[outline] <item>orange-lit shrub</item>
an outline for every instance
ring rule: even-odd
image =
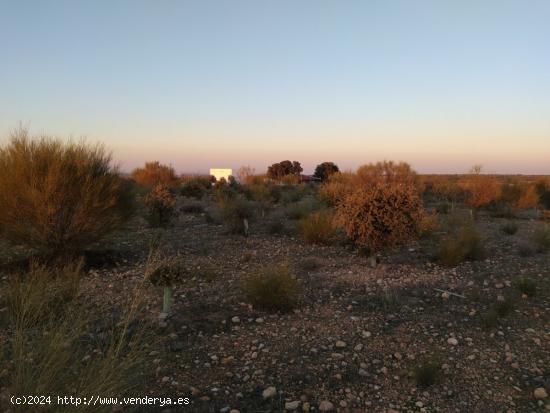
[[[531,185],[523,185],[522,188],[521,194],[518,200],[514,206],[518,209],[523,209],[536,208],[539,203],[539,194],[538,194],[535,186]]]
[[[342,200],[336,204],[336,221],[344,230],[349,238],[353,240],[360,247],[367,248],[372,252],[391,246],[406,242],[418,236],[418,226],[424,216],[424,212],[419,192],[415,184],[415,175],[408,165],[403,163],[397,164],[390,162],[384,162],[359,168],[355,179],[359,184],[344,196]]]
[[[13,243],[27,246],[47,255],[61,255],[77,253],[127,221],[133,210],[133,194],[129,182],[120,178],[117,168],[112,165],[110,156],[101,145],[65,142],[48,137],[32,140],[24,129],[13,133],[10,141],[0,149],[0,227],[5,238]]]
[[[144,167],[135,169],[132,173],[132,178],[140,185],[151,188],[157,185],[162,185],[171,188],[178,186],[180,182],[173,168],[169,166],[161,164],[157,161],[153,162],[147,162]]]
[[[474,167],[474,168],[471,174],[460,182],[460,187],[466,192],[466,204],[471,207],[476,208],[480,208],[485,207],[497,200],[500,194],[500,188],[498,182],[493,177],[486,175],[481,175],[481,167]]]

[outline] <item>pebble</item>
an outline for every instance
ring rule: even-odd
[[[270,386],[266,388],[262,393],[263,398],[266,399],[272,398],[276,396],[277,392],[276,388],[274,386]]]
[[[237,316],[235,316],[230,320],[234,323],[240,323],[240,318]]]
[[[319,405],[319,411],[324,412],[326,412],[334,410],[334,406],[330,401],[326,400],[323,400]]]
[[[341,340],[337,340],[335,344],[336,347],[338,348],[342,348],[346,347],[346,343],[345,342]]]
[[[545,388],[541,387],[536,389],[535,389],[533,393],[535,398],[539,400],[540,400],[544,399],[548,397],[548,394]]]
[[[450,337],[447,341],[447,343],[454,346],[458,345],[458,340],[456,338],[452,337]]]
[[[292,401],[290,402],[286,402],[285,405],[285,409],[288,410],[295,410],[299,407],[300,403],[300,401]]]

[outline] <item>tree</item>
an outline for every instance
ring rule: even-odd
[[[275,163],[268,167],[267,174],[268,177],[275,180],[280,180],[284,177],[288,175],[294,175],[299,176],[303,169],[299,161],[293,161],[285,160],[278,163]]]
[[[179,186],[180,181],[176,175],[173,167],[161,164],[157,161],[153,162],[147,162],[143,168],[136,168],[132,173],[132,178],[140,185],[150,188],[154,187],[158,185],[163,185],[172,188]]]
[[[340,171],[337,165],[332,162],[324,162],[320,164],[315,168],[314,176],[318,178],[323,182],[327,180],[329,176]]]

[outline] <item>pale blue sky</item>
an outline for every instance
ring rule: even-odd
[[[210,167],[233,167],[248,164],[263,172],[268,164],[284,159],[301,160],[308,172],[320,161],[333,160],[345,169],[381,159],[407,160],[420,172],[465,172],[473,163],[482,163],[490,172],[550,173],[550,1],[335,1],[8,1],[0,0],[0,142],[22,121],[34,133],[81,136],[106,143],[126,170],[151,159],[173,164],[179,172],[205,171]]]

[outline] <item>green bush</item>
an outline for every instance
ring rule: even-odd
[[[550,250],[550,226],[546,225],[536,229],[533,235],[533,242],[536,248],[537,252],[544,253]]]
[[[500,228],[502,232],[508,235],[514,235],[518,230],[518,226],[515,222],[511,221],[506,222],[508,223],[503,224]]]
[[[299,223],[299,230],[305,241],[309,243],[318,244],[330,244],[334,241],[336,234],[336,228],[334,224],[332,215],[324,211],[312,213],[304,218],[301,219]]]
[[[293,309],[298,303],[299,283],[291,274],[288,266],[284,265],[275,267],[271,266],[265,267],[256,273],[250,276],[244,281],[243,290],[248,301],[253,305],[259,308],[274,311],[287,311]]]
[[[77,254],[112,231],[122,226],[132,215],[134,208],[132,185],[120,177],[117,168],[112,165],[111,157],[101,145],[67,142],[48,137],[32,140],[26,131],[20,130],[13,134],[10,141],[0,148],[0,227],[5,238],[12,243],[35,249],[48,256],[71,255]]]
[[[483,245],[483,241],[481,237],[474,227],[470,226],[463,226],[455,235],[444,238],[441,242],[439,252],[439,258],[442,264],[446,266],[455,266],[465,260],[475,260],[482,259],[485,255],[485,250]]]

